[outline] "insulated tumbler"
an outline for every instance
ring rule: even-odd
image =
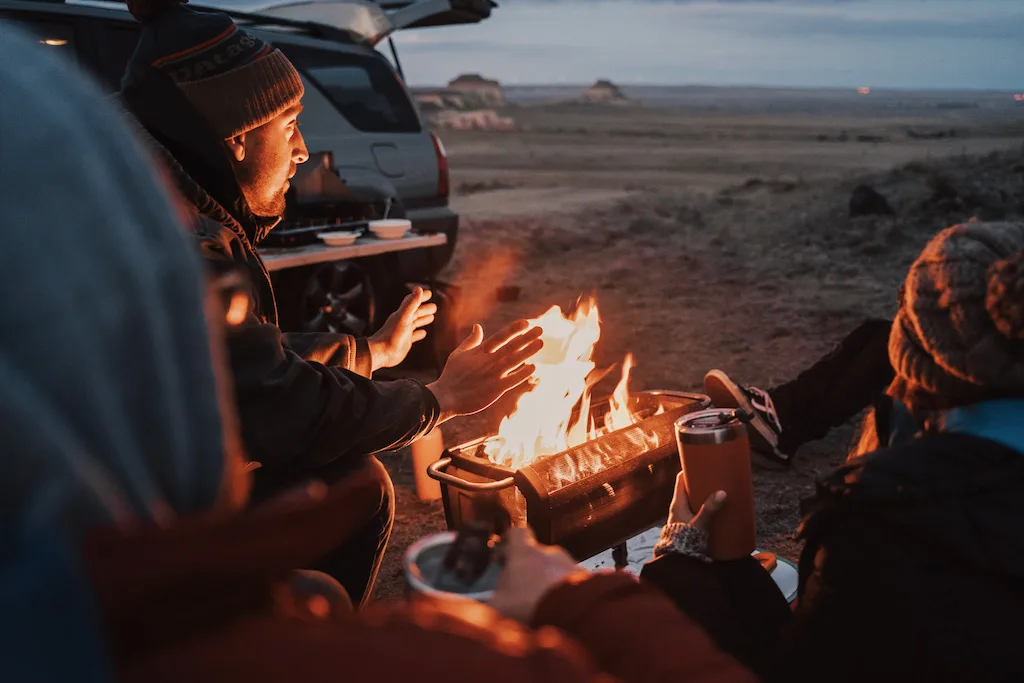
[[[675,430],[686,490],[691,509],[695,514],[710,495],[722,489],[727,495],[724,507],[715,514],[709,527],[708,556],[716,560],[736,560],[749,555],[755,551],[757,540],[749,441],[746,428],[738,411],[731,409],[710,409],[685,415],[675,422]]]

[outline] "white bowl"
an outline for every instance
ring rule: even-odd
[[[412,227],[411,221],[404,219],[387,219],[385,220],[374,220],[368,222],[368,228],[376,236],[381,239],[398,239],[404,236]]]
[[[319,233],[318,236],[327,246],[348,246],[354,243],[362,233],[359,231],[334,231],[330,232]]]

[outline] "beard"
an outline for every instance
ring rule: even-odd
[[[281,217],[285,212],[287,205],[286,196],[287,186],[283,186],[275,193],[269,196],[258,199],[255,205],[250,201],[250,208],[256,215],[264,217]]]
[[[248,160],[234,165],[235,174],[240,188],[249,208],[255,215],[268,218],[281,217],[286,210],[286,194],[289,184],[288,175],[292,174],[292,169],[272,171]]]
[[[241,188],[249,207],[256,215],[264,217],[280,217],[286,209],[286,192],[289,182],[280,172],[273,174],[256,170],[247,181],[240,182]]]

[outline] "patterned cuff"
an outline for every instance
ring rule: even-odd
[[[354,343],[350,346],[352,357],[348,369],[365,378],[372,379],[373,369],[373,357],[368,338],[359,337],[354,339]]]
[[[658,542],[655,546],[653,553],[655,559],[667,554],[675,554],[693,557],[705,561],[710,561],[706,554],[708,538],[706,532],[698,528],[682,523],[673,523],[664,525]]]

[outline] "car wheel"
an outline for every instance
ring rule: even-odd
[[[312,272],[302,289],[299,310],[299,328],[305,332],[319,332],[344,333],[359,337],[368,335],[375,328],[375,305],[374,288],[370,276],[357,262],[343,261],[323,265]]]

